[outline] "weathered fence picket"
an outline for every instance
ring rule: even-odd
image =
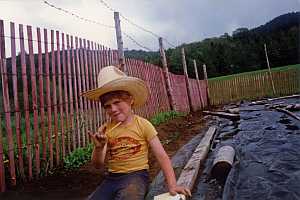
[[[213,79],[209,81],[210,101],[212,105],[226,104],[227,103],[244,99],[253,99],[257,98],[270,97],[274,96],[272,86],[270,83],[269,77],[267,72],[257,72],[253,74],[240,75],[236,75],[228,79],[224,79],[216,80]],[[300,92],[300,83],[299,79],[300,75],[300,69],[297,68],[286,71],[275,71],[271,73],[273,78],[276,94],[277,96],[281,96],[293,94]]]
[[[33,44],[32,35],[32,30],[31,26],[27,26],[27,34],[28,40],[29,56],[30,70],[31,84],[31,88],[32,106],[34,121],[33,120],[34,131],[33,129],[34,137],[34,143],[33,147],[35,152],[35,163],[36,173],[36,177],[39,177],[40,171],[40,153],[39,144],[38,125],[38,109],[37,104],[38,106],[37,97],[36,77],[36,68],[34,60]]]
[[[16,185],[16,174],[15,167],[14,152],[14,148],[13,135],[11,125],[11,114],[10,99],[9,94],[8,75],[6,61],[5,44],[4,29],[4,25],[2,19],[0,22],[0,36],[1,34],[0,41],[0,68],[2,77],[3,104],[6,122],[7,139],[8,147],[9,166],[11,178],[11,183],[12,185]]]
[[[11,43],[11,61],[12,69],[13,89],[14,102],[15,120],[15,124],[17,147],[18,163],[21,179],[25,178],[24,168],[23,153],[23,144],[21,134],[21,115],[19,103],[18,92],[18,82],[16,62],[16,52],[15,33],[15,27],[14,23],[10,23],[11,35],[12,36]]]
[[[28,164],[28,175],[29,179],[32,179],[32,144],[30,132],[30,122],[29,103],[28,92],[27,73],[26,69],[27,71],[25,52],[24,36],[23,31],[23,26],[21,23],[19,26],[20,50],[21,52],[21,65],[22,73],[23,93],[24,106],[25,118],[25,122],[26,142],[26,153]]]
[[[54,138],[55,144],[55,151],[56,165],[58,165],[60,160],[59,155],[59,149],[60,147],[58,141],[58,117],[57,102],[56,85],[57,87],[56,80],[56,70],[55,53],[55,49],[54,45],[55,43],[54,34],[54,30],[51,30],[51,60],[52,84],[52,103],[54,118],[54,123],[53,132],[51,137],[51,141],[53,137]]]

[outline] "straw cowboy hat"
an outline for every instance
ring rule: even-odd
[[[100,101],[99,97],[106,93],[114,91],[121,90],[129,92],[133,97],[134,101],[133,103],[133,107],[137,107],[143,105],[146,101],[149,95],[149,91],[148,87],[143,80],[139,79],[139,78],[127,76],[124,72],[120,71],[117,67],[113,66],[109,66],[102,68],[98,75],[97,80],[98,84],[98,88],[87,91],[81,94],[91,100],[93,100]]]

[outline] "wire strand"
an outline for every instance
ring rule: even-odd
[[[44,3],[49,6],[60,11],[77,18],[83,21],[95,24],[101,26],[111,29],[115,29],[115,27],[113,26],[104,24],[97,21],[85,18],[79,15],[62,8],[54,5],[45,0]],[[135,39],[131,36],[125,32],[123,32],[124,35],[132,41],[132,42],[140,47],[145,49],[149,51],[154,51],[149,48],[141,44]]]
[[[156,38],[157,38],[157,39],[161,37],[162,36],[160,36],[152,31],[149,30],[133,22],[128,18],[123,15],[123,14],[119,12],[121,17],[130,24],[136,27],[141,30],[150,34]],[[99,0],[106,8],[113,12],[118,12],[110,6],[109,6],[108,2],[107,4],[104,0]],[[176,46],[171,43],[165,38],[162,37],[163,39],[167,43],[174,48],[176,48]]]

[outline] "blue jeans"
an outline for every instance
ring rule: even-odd
[[[147,170],[142,170],[126,174],[124,173],[109,173],[109,175],[105,177],[103,181],[96,189],[88,198],[88,200],[144,200],[145,195],[147,191],[149,183],[149,175]]]

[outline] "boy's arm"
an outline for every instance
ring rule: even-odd
[[[92,163],[95,167],[96,168],[102,168],[104,166],[106,153],[107,148],[107,144],[105,144],[102,148],[100,147],[96,147],[95,145],[92,153]]]
[[[104,166],[106,153],[107,149],[107,145],[108,139],[106,135],[105,136],[106,126],[103,126],[98,129],[98,132],[97,132],[93,134],[90,131],[89,134],[94,145],[94,150],[93,148],[92,156],[91,161],[92,159],[92,163],[96,168],[100,168]]]
[[[185,187],[179,186],[177,185],[176,180],[175,174],[170,160],[169,157],[165,151],[158,137],[156,136],[150,140],[149,143],[154,154],[164,174],[167,184],[169,192],[171,195],[175,195],[178,193],[183,194],[189,196],[191,196],[191,193],[189,189]]]

